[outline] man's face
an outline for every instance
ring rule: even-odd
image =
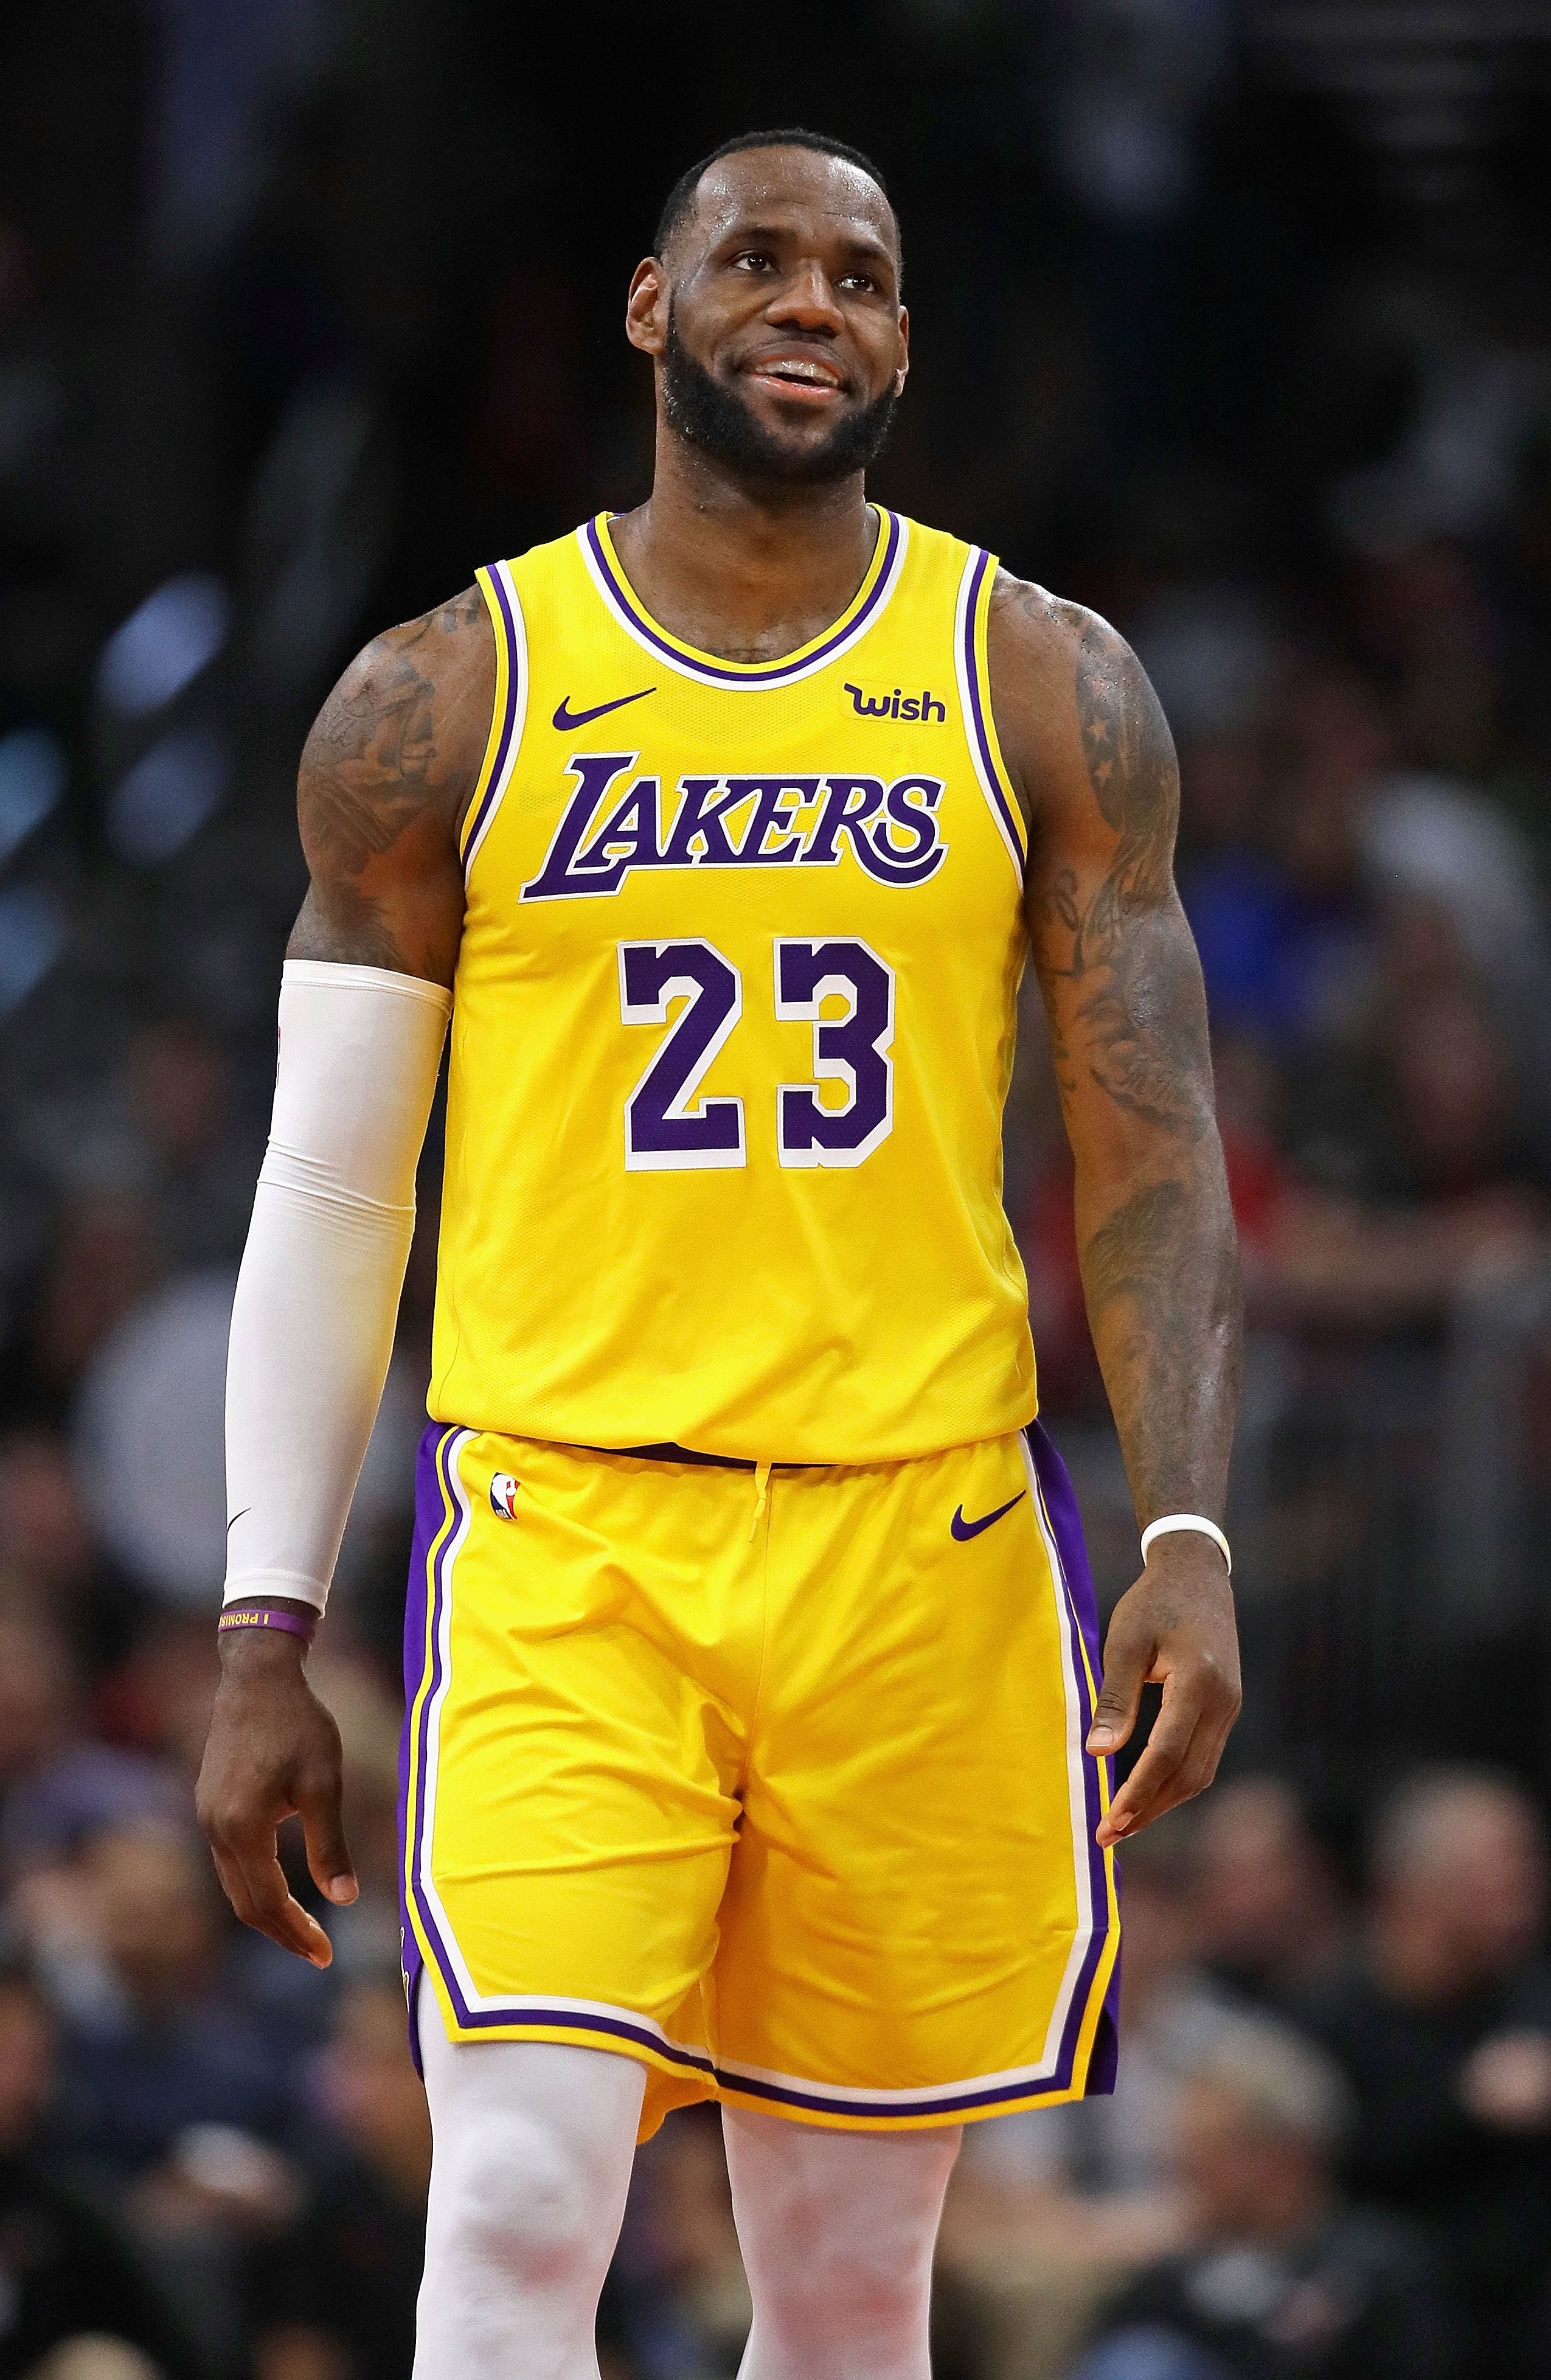
[[[890,205],[868,176],[843,161],[799,149],[778,147],[740,152],[709,168],[664,259],[644,261],[632,285],[627,329],[633,341],[657,358],[662,415],[684,442],[757,480],[795,484],[833,482],[866,467],[881,448],[908,364],[908,321],[900,302],[897,233]]]

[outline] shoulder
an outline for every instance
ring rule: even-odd
[[[988,613],[988,645],[992,702],[1004,755],[1031,815],[1067,784],[1093,793],[1112,826],[1120,825],[1121,785],[1140,768],[1153,783],[1174,769],[1172,743],[1161,707],[1140,662],[1126,640],[1099,613],[1000,569]]]
[[[994,692],[1017,701],[1021,689],[1035,689],[1073,712],[1099,688],[1156,712],[1161,725],[1162,711],[1141,663],[1124,638],[1101,614],[999,567],[990,600],[988,628]]]
[[[1099,615],[1031,580],[1022,579],[999,565],[991,593],[988,620],[989,634],[1011,654],[1015,653],[1027,663],[1069,662],[1080,650],[1084,634],[1097,630],[1113,638],[1116,634]]]
[[[348,781],[358,799],[378,784],[398,808],[411,800],[447,813],[454,827],[477,779],[489,732],[497,674],[494,638],[484,597],[477,585],[431,611],[376,635],[351,662],[323,703],[307,740],[300,771],[304,830],[310,799]]]
[[[487,730],[495,681],[495,642],[482,591],[476,586],[424,614],[379,633],[359,651],[342,674],[321,710],[310,739],[333,743],[370,731],[385,715],[399,719],[406,734],[455,722],[465,710],[483,705]]]

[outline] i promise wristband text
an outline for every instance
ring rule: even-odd
[[[217,1635],[259,1630],[276,1630],[294,1635],[310,1646],[316,1633],[319,1620],[266,1606],[231,1606],[223,1611],[217,1622]]]

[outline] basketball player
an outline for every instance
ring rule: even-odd
[[[275,1862],[276,1823],[299,1811],[319,1891],[351,1900],[335,1730],[303,1671],[389,1358],[420,1148],[449,1014],[452,1053],[435,1348],[406,1633],[404,1961],[437,2141],[417,2372],[420,2380],[595,2375],[593,2320],[637,2140],[675,2103],[718,2096],[754,2305],[746,2380],[920,2380],[932,2243],[962,2122],[1109,2087],[1117,1927],[1111,1847],[1210,1780],[1239,1698],[1223,1506],[1236,1385],[1236,1273],[1195,954],[1170,881],[1177,780],[1167,726],[1134,658],[1102,621],[1007,576],[985,552],[867,504],[863,485],[906,380],[899,229],[878,173],[840,143],[782,132],[735,140],[677,185],[628,296],[627,332],[657,375],[657,474],[647,504],[482,572],[469,594],[371,644],[329,698],[305,748],[298,802],[311,882],[285,968],[275,1115],[233,1317],[228,1414],[231,1568],[200,1812],[236,1911],[319,1966],[330,1949]],[[1025,954],[1043,988],[1072,1146],[1086,1301],[1145,1536],[1141,1573],[1112,1616],[1102,1691],[1091,1588],[1069,1485],[1038,1423],[1024,1276],[1000,1203],[1000,1128]],[[1112,1802],[1106,1774],[1150,1678],[1164,1689],[1150,1742]]]

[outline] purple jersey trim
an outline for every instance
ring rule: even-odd
[[[969,697],[970,727],[982,765],[985,783],[996,805],[1018,864],[1020,879],[1026,873],[1027,855],[1021,817],[1005,783],[988,728],[988,690],[982,687],[977,653],[977,625],[982,589],[992,559],[988,552],[977,548],[963,623],[964,684]]]
[[[900,522],[894,514],[878,507],[887,530],[883,554],[864,600],[815,646],[769,664],[736,666],[686,650],[666,638],[641,608],[611,557],[596,519],[587,522],[579,532],[612,604],[624,615],[636,634],[668,662],[708,683],[731,687],[780,687],[818,669],[854,641],[881,605],[891,589],[901,540]]]
[[[498,565],[491,565],[483,574],[483,582],[494,590],[503,626],[507,663],[505,702],[501,730],[490,776],[477,809],[466,827],[462,845],[466,865],[471,856],[491,809],[498,795],[509,753],[521,690],[520,650],[508,597]]]

